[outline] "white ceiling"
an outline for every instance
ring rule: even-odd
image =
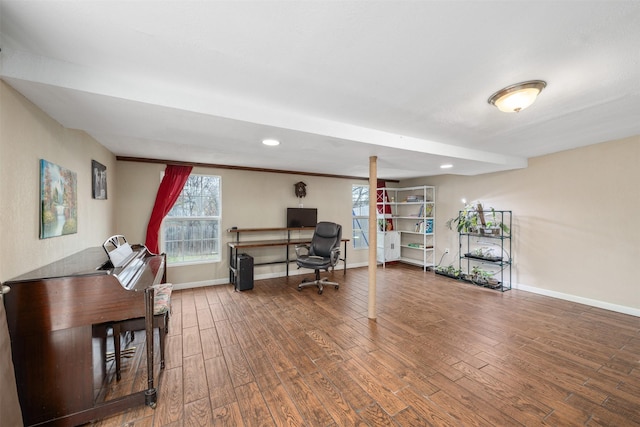
[[[86,131],[116,155],[366,177],[369,173],[369,156],[377,156],[379,178],[398,179],[447,173],[474,174],[526,167],[528,158],[581,146],[640,134],[640,1],[348,1],[12,1],[0,0],[0,77],[64,126]],[[530,79],[543,79],[549,84],[533,106],[516,114],[503,114],[487,103],[488,96],[504,86]],[[259,142],[265,137],[281,139],[281,146],[268,148]],[[439,165],[452,163],[454,167],[443,172]]]

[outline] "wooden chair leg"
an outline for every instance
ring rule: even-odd
[[[160,356],[160,365],[161,369],[165,369],[165,353],[164,348],[165,342],[166,326],[166,318],[164,318],[164,325],[160,325],[158,329],[159,334]]]
[[[116,379],[119,381],[121,378],[121,328],[119,323],[115,323],[113,326],[114,353],[115,364],[116,368]]]
[[[134,331],[144,329],[144,318],[136,318],[113,323],[112,327],[113,331],[115,367],[117,380],[121,380],[121,359],[122,355],[121,344],[121,332],[131,332],[132,342],[134,339]],[[165,351],[164,347],[169,328],[170,306],[167,299],[166,303],[169,308],[160,314],[153,315],[153,329],[158,328],[159,336],[161,370],[165,368]],[[167,296],[166,292],[163,296]],[[168,294],[170,296],[170,289]]]

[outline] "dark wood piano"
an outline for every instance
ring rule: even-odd
[[[150,253],[143,245],[129,245],[129,254],[118,261],[119,266],[115,266],[110,255],[104,247],[90,248],[3,283],[12,289],[4,296],[19,398],[25,426],[40,425],[74,426],[104,417],[140,405],[155,407],[157,395],[154,385],[154,344],[152,324],[153,310],[153,285],[165,282],[165,256]],[[110,381],[116,381],[106,368],[106,332],[109,325],[116,321],[145,317],[146,341],[147,384],[144,390],[105,401],[105,391]]]

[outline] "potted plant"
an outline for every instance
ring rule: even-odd
[[[493,248],[481,247],[474,249],[470,252],[464,254],[465,257],[470,258],[485,260],[494,262],[502,260],[502,257],[496,254]]]
[[[471,271],[471,274],[468,274],[466,278],[468,280],[475,284],[488,287],[495,288],[500,286],[500,282],[492,276],[496,274],[485,270],[478,266],[474,266]]]
[[[453,230],[454,224],[458,233],[472,233],[476,232],[482,223],[480,219],[479,210],[474,206],[467,204],[457,217],[449,219],[446,224],[449,229]],[[477,206],[481,208],[481,204]]]
[[[440,266],[436,267],[435,270],[436,274],[438,274],[442,275],[456,279],[459,279],[461,274],[461,270],[456,268],[451,265],[444,267]]]
[[[510,231],[509,227],[501,221],[498,220],[495,209],[492,207],[490,208],[491,216],[491,220],[486,222],[480,229],[481,234],[488,235],[500,235],[501,232],[508,235]]]
[[[475,205],[471,204],[467,204],[457,217],[449,219],[446,224],[449,229],[454,230],[454,224],[458,233],[468,233],[488,235],[499,235],[501,230],[506,234],[510,233],[509,226],[498,220],[496,212],[493,207],[489,208],[491,215],[491,221],[485,221],[485,210],[480,202]]]

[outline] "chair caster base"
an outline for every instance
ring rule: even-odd
[[[303,279],[301,283],[297,286],[297,290],[300,291],[305,287],[310,286],[318,286],[318,295],[322,295],[325,286],[333,286],[337,290],[339,289],[339,285],[337,283],[328,281],[327,279],[319,279],[315,280]]]

